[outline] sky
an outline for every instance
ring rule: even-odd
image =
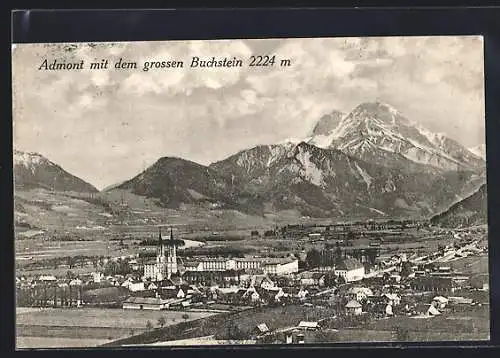
[[[476,36],[460,37],[398,37],[186,41],[79,44],[26,44],[13,46],[13,113],[14,147],[19,150],[40,153],[66,170],[101,189],[131,178],[163,156],[176,156],[205,165],[223,159],[239,151],[262,144],[272,144],[291,138],[306,138],[322,116],[334,110],[349,112],[361,103],[379,101],[392,105],[406,117],[434,132],[443,133],[469,148],[485,142],[483,38]],[[119,59],[137,62],[137,70],[117,70],[47,71],[38,69],[44,59],[71,62],[83,60],[87,63],[105,58],[112,64]],[[202,69],[188,68],[192,55],[202,59],[236,57],[244,60],[244,67]],[[276,55],[276,60],[291,59],[291,67],[247,67],[250,55]],[[182,60],[186,63],[182,69],[155,69],[145,72],[141,69],[144,61],[161,61]]]

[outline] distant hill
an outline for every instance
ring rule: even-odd
[[[23,189],[43,188],[44,189],[57,191],[80,192],[97,193],[98,189],[81,179],[69,173],[58,165],[38,153],[31,153],[14,150],[13,166],[14,178],[14,183],[16,190]]]
[[[223,205],[228,208],[233,201],[232,198],[236,187],[230,178],[210,168],[184,159],[169,157],[163,157],[150,167],[140,174],[133,178],[123,183],[104,191],[111,192],[119,190],[126,190],[136,195],[159,199],[162,206],[169,208],[177,209],[182,204],[204,203],[208,205]]]
[[[453,205],[447,210],[431,218],[431,223],[449,227],[487,224],[487,191],[486,184],[483,184],[476,192],[464,199]]]

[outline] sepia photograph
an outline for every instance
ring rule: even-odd
[[[16,313],[16,349],[119,347],[177,347],[227,345],[289,345],[400,342],[488,341],[490,335],[483,36],[415,36],[407,37],[358,37],[12,44],[13,148]]]

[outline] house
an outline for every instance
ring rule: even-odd
[[[270,333],[270,329],[268,327],[265,323],[260,323],[262,324],[259,324],[255,327],[254,332],[255,334],[261,336],[259,335],[264,335]]]
[[[143,281],[139,281],[135,280],[132,278],[127,278],[121,285],[122,287],[126,287],[127,288],[131,291],[134,292],[141,291],[145,290],[145,285]]]
[[[454,292],[458,286],[452,278],[438,277],[429,277],[425,276],[423,277],[418,277],[414,279],[410,282],[410,288],[414,290],[420,291],[443,292]]]
[[[353,287],[348,290],[348,297],[359,302],[368,299],[368,298],[373,296],[373,293],[371,289],[366,287]]]
[[[146,285],[146,289],[149,290],[156,290],[158,289],[158,285],[153,282],[148,283]]]
[[[282,288],[278,287],[272,287],[272,288],[265,290],[267,289],[264,289],[274,302],[280,302],[283,297],[285,297],[285,294]]]
[[[293,280],[291,277],[287,276],[280,276],[276,278],[276,285],[280,287],[288,287],[293,285]]]
[[[203,265],[201,262],[197,261],[185,261],[183,264],[184,270],[187,271],[198,271],[196,272],[204,271],[203,269]]]
[[[243,295],[242,298],[248,300],[252,303],[258,303],[262,301],[261,297],[257,291],[254,287],[249,287]]]
[[[386,293],[382,294],[382,296],[383,299],[386,304],[390,304],[392,306],[398,306],[401,302],[401,296],[397,294],[393,293]]]
[[[354,300],[350,300],[346,305],[345,307],[347,315],[358,315],[362,314],[362,305],[358,302]]]
[[[275,287],[275,283],[266,275],[255,275],[254,277],[253,275],[251,282],[251,286],[260,287],[265,289],[269,289]]]
[[[81,286],[83,283],[81,279],[77,278],[74,279],[69,282],[70,287],[71,286]]]
[[[92,276],[92,281],[95,283],[99,283],[104,279],[104,275],[100,272],[94,272],[90,275]]]
[[[433,298],[432,305],[433,305],[438,309],[443,309],[447,306],[448,302],[448,299],[442,296],[437,296]]]
[[[313,272],[307,271],[298,275],[300,284],[303,286],[316,286],[323,287],[325,283],[325,279],[326,275],[324,273],[318,272]]]
[[[53,282],[57,281],[56,277],[52,275],[41,275],[38,280],[42,282]]]
[[[276,275],[285,275],[294,273],[298,272],[298,259],[294,257],[288,257],[284,258],[269,258],[265,260],[262,264],[262,269],[265,274]]]
[[[363,265],[360,261],[353,258],[345,258],[340,264],[336,265],[334,272],[336,276],[339,276],[345,279],[346,282],[353,282],[362,280],[365,274],[365,269]]]
[[[179,298],[185,298],[186,296],[186,294],[182,288],[180,288],[177,292],[177,293],[176,297]]]
[[[308,295],[309,293],[307,289],[301,288],[297,294],[297,298],[301,299],[299,300],[304,300]]]
[[[171,299],[178,298],[177,296],[179,292],[179,290],[175,287],[162,287],[164,288],[159,288],[157,291],[158,295],[163,299]]]
[[[123,302],[123,309],[151,310],[162,310],[168,308],[168,301],[160,298],[140,297],[130,297]]]
[[[298,324],[297,328],[305,330],[312,330],[314,331],[319,329],[320,327],[318,322],[302,321]]]
[[[430,316],[436,316],[441,314],[441,313],[435,306],[431,304],[429,307],[428,312],[427,310],[427,315]]]

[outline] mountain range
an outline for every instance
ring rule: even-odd
[[[13,163],[14,183],[16,190],[34,188],[44,188],[49,190],[62,191],[70,191],[95,193],[99,191],[95,187],[81,179],[69,173],[58,165],[52,162],[43,156],[37,153],[31,153],[14,150],[13,157]]]
[[[294,209],[303,216],[341,218],[350,217],[428,217],[447,208],[485,183],[485,162],[479,153],[473,153],[457,142],[441,134],[434,134],[413,123],[391,106],[378,102],[361,104],[348,114],[333,111],[319,119],[309,136],[297,141],[290,141],[278,144],[262,145],[241,151],[223,160],[206,166],[179,158],[164,157],[138,175],[122,183],[108,187],[104,192],[123,191],[158,200],[160,205],[170,208],[177,208],[184,204],[210,205],[260,215]],[[53,174],[56,178],[57,187],[96,191],[91,185],[72,176],[48,160],[36,159],[30,162],[43,164],[41,170],[27,164],[29,161],[17,159],[15,167],[16,184],[54,187]]]
[[[469,149],[470,152],[481,158],[486,159],[486,146],[485,144],[481,144],[477,146]]]
[[[462,225],[469,226],[487,224],[487,189],[484,183],[476,192],[464,199],[454,204],[448,209],[439,214],[436,215],[431,218],[431,223],[435,224],[439,224],[446,227],[454,227]]]

